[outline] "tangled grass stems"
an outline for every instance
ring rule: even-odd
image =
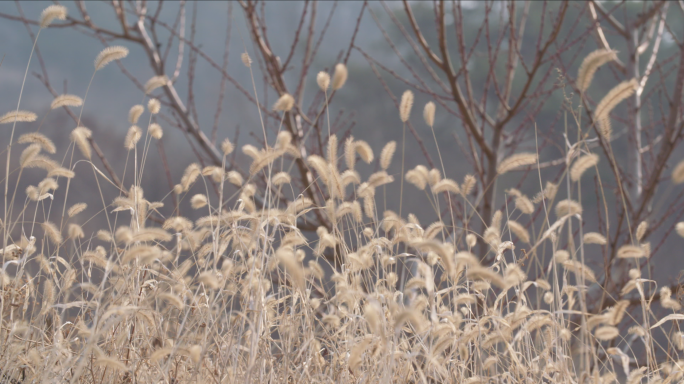
[[[539,175],[538,197],[531,199],[513,187],[506,192],[515,202],[492,214],[491,225],[479,234],[469,229],[468,217],[480,214],[472,191],[488,187],[469,174],[460,185],[447,173],[434,130],[435,103],[427,103],[423,116],[434,136],[442,171],[421,165],[405,170],[405,132],[414,96],[407,90],[398,111],[403,127],[399,213],[382,204],[376,188],[395,185],[397,176],[389,173],[397,143],[387,142],[377,159],[370,144],[348,137],[343,146],[346,169],[340,169],[338,136],[331,131],[327,90],[339,91],[350,78],[345,64],[337,64],[332,81],[326,71],[316,78],[324,97],[328,128],[327,149],[319,154],[302,154],[292,133],[280,128],[296,101],[285,91],[273,108],[282,114],[274,144],[270,146],[262,118],[263,148],[245,144],[241,149],[252,161],[249,174],[227,169],[227,159],[235,144],[223,140],[221,165],[189,164],[172,192],[202,215],[193,221],[175,209],[157,225],[151,218],[162,210],[164,201],[150,201],[141,186],[152,140],[162,138],[162,128],[152,119],[160,106],[150,100],[147,135],[138,154],[142,130],[137,124],[145,108],[140,103],[126,117],[132,126],[118,149],[132,154],[133,182],[107,203],[98,171],[90,159],[89,139],[95,134],[78,123],[62,164],[50,158],[58,149],[48,136],[25,132],[16,143],[24,146],[15,183],[24,171],[47,176],[5,211],[0,288],[0,377],[3,382],[68,381],[74,383],[155,382],[483,382],[616,382],[678,382],[684,378],[679,355],[684,348],[682,333],[668,327],[684,317],[670,287],[659,287],[633,267],[619,297],[590,313],[589,290],[605,290],[600,272],[588,262],[612,241],[609,232],[584,232],[583,223],[591,219],[582,197],[582,174],[599,163],[599,155],[592,154],[578,122],[576,143],[565,146],[564,182],[543,184],[538,152],[514,154],[500,162],[497,171],[502,176],[523,166],[534,167]],[[84,174],[79,164],[92,166],[107,227],[97,227],[87,205],[69,196],[70,180]],[[617,263],[650,256],[649,225],[644,221],[637,227],[631,244],[618,244]],[[405,186],[424,191],[437,221],[422,223],[417,214],[401,212]],[[294,183],[290,171],[297,160],[307,164],[316,193],[312,199]],[[472,211],[458,228],[454,215],[442,217],[439,205],[459,196]],[[314,210],[330,222],[305,233],[298,223]],[[110,48],[97,57],[96,71],[125,54]],[[62,195],[58,176],[67,177],[62,214],[52,213],[53,197]],[[83,106],[76,95],[60,96],[52,105]],[[355,169],[357,156],[377,169],[367,177]],[[483,238],[489,263],[472,254],[478,237]],[[170,80],[157,75],[144,86],[146,95]],[[241,58],[252,74],[253,98],[259,100],[248,54]],[[594,68],[584,69],[582,89],[589,87]],[[612,50],[588,64],[595,67],[613,57]],[[580,148],[586,153],[575,160],[569,152]],[[684,223],[677,223],[673,229],[684,238]],[[537,210],[544,213],[539,226],[532,216]],[[680,165],[673,171],[673,182],[680,182]],[[7,162],[5,202],[11,172]],[[45,19],[62,17],[52,8]],[[19,121],[18,106],[9,120]],[[555,198],[562,186],[568,196]],[[660,308],[674,313],[660,318]],[[660,345],[659,331],[668,332]],[[646,361],[636,356],[645,349]],[[566,124],[566,138],[573,128]]]

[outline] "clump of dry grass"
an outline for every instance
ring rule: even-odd
[[[593,269],[578,259],[579,250],[596,253],[607,241],[602,233],[572,234],[570,224],[585,219],[581,202],[568,198],[555,202],[559,185],[548,182],[533,200],[515,188],[507,191],[516,204],[494,214],[490,225],[482,234],[451,226],[441,219],[421,224],[416,216],[382,209],[376,189],[406,178],[409,187],[426,191],[430,203],[442,193],[474,206],[471,194],[479,180],[468,174],[461,185],[442,172],[419,165],[399,175],[388,174],[397,143],[387,143],[379,154],[378,171],[364,179],[355,169],[357,155],[367,164],[376,161],[370,144],[350,137],[344,142],[344,170],[339,169],[337,136],[329,135],[326,157],[310,154],[304,159],[326,195],[319,204],[296,190],[293,201],[268,196],[281,188],[296,188],[289,173],[272,166],[302,156],[288,132],[280,133],[273,147],[242,146],[242,150],[252,161],[248,178],[219,166],[189,165],[173,191],[204,216],[194,221],[174,213],[157,226],[150,219],[164,202],[149,201],[137,181],[104,207],[108,228],[93,228],[86,220],[78,221],[88,206],[72,202],[65,214],[37,207],[52,207],[54,195],[70,197],[57,181],[81,176],[39,152],[56,153],[52,140],[38,133],[24,133],[17,142],[25,146],[20,166],[49,177],[25,193],[30,198],[16,200],[15,214],[6,223],[9,243],[1,252],[4,264],[0,278],[0,341],[0,374],[5,382],[283,382],[583,382],[610,383],[620,376],[631,382],[677,382],[684,376],[672,347],[682,350],[681,332],[668,339],[670,345],[654,346],[653,333],[667,322],[684,319],[682,313],[671,314],[650,326],[656,305],[678,313],[682,308],[668,287],[661,288],[659,304],[644,295],[645,280],[635,268],[622,288],[623,298],[591,315],[583,309],[587,287],[599,283]],[[651,245],[642,242],[649,226],[644,222],[636,229],[636,244],[623,244],[616,253],[621,260],[648,257]],[[193,185],[234,184],[239,192],[228,202],[190,191]],[[498,175],[538,163],[537,153],[518,153],[499,162]],[[598,156],[589,153],[566,165],[570,183],[577,183],[585,171],[598,163]],[[321,211],[331,223],[307,235],[297,225],[313,211]],[[91,158],[90,129],[78,126],[70,136],[84,158]],[[535,220],[527,220],[542,205],[555,208],[556,220],[535,228]],[[97,70],[111,61],[125,57],[125,48],[103,50],[95,64]],[[669,351],[660,361],[636,359],[630,348]],[[124,141],[125,148],[134,151],[143,131],[133,124]],[[331,88],[338,91],[348,78],[347,68],[337,65]],[[413,97],[409,91],[401,98],[400,121],[408,121]],[[529,248],[530,264],[542,266],[532,278],[516,245]],[[486,242],[492,263],[472,254],[480,236]],[[4,115],[5,122],[36,120],[36,115],[21,111]],[[295,100],[285,93],[274,105],[277,111],[290,111]],[[78,96],[65,95],[52,106],[82,106]],[[649,314],[646,320],[636,320],[630,301],[637,301]],[[324,92],[331,86],[330,75],[321,71],[316,82]],[[146,93],[167,83],[166,77],[156,76],[145,87]],[[424,108],[424,119],[431,128],[434,124],[434,102]],[[129,121],[135,125],[145,109],[140,105],[131,110]],[[149,135],[160,140],[162,128],[156,123],[148,125]],[[268,188],[258,191],[253,176],[265,178]],[[226,157],[235,147],[226,139],[220,147]],[[609,51],[587,65],[593,66],[613,56]],[[585,69],[583,84],[591,81],[592,69]],[[684,237],[684,223],[678,223],[675,230]],[[554,257],[546,257],[542,250],[548,246]],[[241,60],[248,66],[252,63],[245,52]],[[151,114],[160,106],[150,101]],[[678,166],[672,180],[680,182]],[[266,197],[257,206],[255,195]],[[23,213],[36,211],[28,220]],[[351,183],[355,193],[345,193]]]

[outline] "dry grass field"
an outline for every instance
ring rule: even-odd
[[[239,145],[226,139],[216,145],[217,164],[190,163],[163,201],[149,201],[141,185],[147,174],[165,171],[145,166],[166,130],[156,118],[165,104],[150,95],[171,86],[167,76],[152,77],[127,117],[130,127],[123,142],[112,143],[126,160],[126,174],[115,177],[98,159],[91,132],[80,120],[89,95],[59,94],[42,115],[21,108],[26,94],[0,118],[0,128],[11,132],[11,140],[3,145],[2,272],[0,276],[0,383],[9,383],[465,383],[677,383],[684,380],[684,335],[677,326],[684,318],[677,285],[654,280],[643,263],[651,258],[651,220],[627,215],[620,224],[607,220],[609,210],[633,212],[623,183],[603,178],[619,166],[610,140],[615,133],[610,113],[641,89],[638,80],[626,80],[607,90],[592,109],[592,126],[584,126],[580,105],[566,111],[559,179],[542,178],[540,150],[520,151],[497,158],[493,180],[525,167],[531,171],[523,189],[507,188],[504,208],[482,209],[483,190],[489,188],[474,172],[459,180],[450,179],[440,151],[433,153],[437,165],[405,166],[406,153],[417,149],[406,142],[408,120],[432,129],[442,109],[437,101],[415,106],[413,91],[404,91],[390,121],[405,136],[375,149],[365,141],[332,132],[327,97],[355,81],[343,62],[312,77],[309,83],[324,95],[321,131],[323,150],[318,153],[305,152],[298,138],[282,125],[273,133],[261,128],[264,146]],[[582,103],[597,70],[618,59],[615,50],[597,49],[582,60],[573,80]],[[45,121],[65,112],[76,116],[66,149],[56,148],[55,138],[23,128],[30,122]],[[96,88],[99,74],[128,59],[129,49],[114,44],[96,55],[90,84]],[[677,195],[684,187],[684,161],[673,160],[658,182],[661,189]],[[588,265],[610,247],[616,249],[611,262],[629,278],[609,288],[605,271]],[[97,208],[74,197],[70,184],[82,176],[94,180],[88,191],[97,196]],[[421,210],[435,213],[433,222],[422,222],[403,203],[410,189],[422,193]],[[286,92],[265,109],[287,121],[298,101]],[[581,183],[597,179],[598,211],[584,210]],[[54,4],[40,15],[40,32],[66,17],[66,8]],[[245,51],[241,56],[243,75],[254,81],[255,60]],[[189,201],[197,220],[180,215],[172,200]],[[247,156],[244,170],[227,167],[235,151]],[[684,221],[667,228],[684,246]],[[24,189],[18,187],[29,174],[43,180]],[[386,195],[398,195],[399,206],[388,210]],[[309,180],[304,187],[294,181],[303,169]],[[606,203],[606,194],[617,192],[617,207]],[[106,200],[103,190],[113,188],[119,197]],[[599,223],[600,231],[585,231],[586,222]],[[422,138],[442,151],[435,135]],[[373,167],[368,177],[358,170],[360,165]],[[388,172],[393,164],[401,166],[401,173]],[[530,137],[537,138],[537,127],[530,125]],[[624,229],[613,237],[610,225]],[[606,157],[594,143],[605,143]],[[261,117],[262,107],[249,112]],[[261,99],[256,86],[251,97]]]

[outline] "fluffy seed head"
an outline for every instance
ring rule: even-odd
[[[530,201],[528,197],[524,195],[519,195],[515,200],[515,205],[518,210],[525,214],[532,214],[534,211],[534,204]]]
[[[57,189],[59,187],[56,181],[52,178],[47,177],[38,184],[39,193],[43,194],[48,192],[52,190],[53,191]]]
[[[163,134],[163,130],[160,125],[156,123],[152,123],[148,128],[149,135],[158,140],[162,138]]]
[[[583,237],[583,240],[585,244],[592,244],[605,245],[607,242],[604,236],[599,233],[595,232],[588,232],[590,233],[585,233]]]
[[[330,77],[328,73],[324,71],[322,71],[317,74],[317,76],[316,80],[319,87],[322,91],[326,91],[328,88],[330,84]]]
[[[361,364],[363,359],[363,355],[372,340],[372,334],[367,334],[362,340],[351,349],[348,363],[350,372],[355,372]]]
[[[138,121],[140,117],[144,111],[144,107],[141,105],[135,105],[129,110],[129,114],[128,119],[131,124],[137,124]]]
[[[200,166],[196,163],[191,163],[185,170],[180,182],[181,191],[187,191],[190,187],[197,179],[201,175],[201,170]]]
[[[413,104],[414,98],[412,91],[406,90],[402,95],[399,109],[401,121],[405,123],[409,119],[411,110]]]
[[[557,193],[558,189],[558,185],[547,181],[544,190],[539,192],[532,200],[533,203],[538,203],[545,199],[546,200],[553,200]]]
[[[450,192],[456,194],[460,194],[461,190],[456,182],[450,179],[444,179],[435,183],[431,183],[432,192],[436,194],[444,192]]]
[[[278,173],[272,177],[272,180],[271,180],[274,185],[279,186],[284,184],[288,184],[291,182],[291,178],[289,174],[286,172],[280,172]]]
[[[59,230],[56,225],[48,221],[44,222],[41,225],[47,237],[51,240],[54,245],[58,245],[61,244],[63,238]]]
[[[354,170],[355,166],[356,158],[356,153],[354,140],[351,136],[346,139],[344,148],[345,162],[347,166],[348,170]]]
[[[595,110],[595,120],[599,125],[599,131],[605,138],[609,140],[611,135],[610,120],[610,112],[622,101],[631,96],[638,87],[638,83],[636,79],[630,79],[632,80],[622,82],[616,86],[600,101]]]
[[[77,224],[73,223],[70,223],[67,230],[68,238],[73,239],[79,238],[83,238],[86,236],[85,235],[81,226]]]
[[[169,80],[167,76],[166,75],[162,75],[160,76],[155,76],[149,79],[146,83],[144,89],[146,94],[150,93],[154,90],[160,87],[167,85]]]
[[[648,222],[644,221],[642,221],[638,226],[636,232],[636,238],[637,242],[640,242],[643,238],[647,229],[648,229]]]
[[[282,111],[287,112],[291,110],[294,105],[294,99],[290,94],[286,93],[279,98],[275,104],[274,103],[273,109],[277,111]]]
[[[291,142],[292,138],[291,134],[287,131],[284,130],[279,132],[276,138],[276,148],[284,148],[288,146]],[[335,143],[336,141],[336,136],[335,138]]]
[[[244,181],[241,175],[236,171],[230,171],[226,174],[226,178],[230,183],[239,187],[242,186],[242,185]]]
[[[247,52],[243,52],[241,55],[241,60],[246,67],[251,67],[252,60]]]
[[[623,82],[614,87],[598,104],[595,111],[595,116],[600,117],[604,117],[608,115],[613,108],[623,100],[632,95],[638,86],[638,83],[636,79],[631,79]]]
[[[582,213],[582,208],[580,204],[573,200],[567,199],[558,202],[556,206],[555,211],[558,218],[563,217],[567,215],[574,215]]]
[[[234,147],[233,145],[228,138],[227,138],[225,139],[224,139],[221,145],[221,148],[224,155],[226,156],[234,151]]]
[[[53,142],[46,136],[38,132],[33,132],[21,135],[18,140],[18,144],[25,144],[30,143],[35,144],[39,144],[42,149],[46,152],[53,154],[56,152],[56,148]]]
[[[18,111],[11,111],[3,115],[0,119],[0,124],[4,124],[16,122],[32,122],[36,120],[37,116],[35,113],[27,111],[20,110]]]
[[[134,149],[137,143],[140,139],[142,135],[141,129],[137,125],[132,125],[129,129],[125,138],[124,145],[126,149],[130,150]]]
[[[104,356],[101,356],[94,361],[94,365],[106,367],[112,370],[117,371],[124,371],[128,370],[125,364],[118,360],[117,359]]]
[[[148,103],[148,110],[149,110],[151,114],[155,114],[159,113],[161,106],[161,104],[158,99],[153,99],[150,99]]]
[[[592,80],[597,69],[601,66],[617,58],[616,51],[604,49],[599,49],[589,54],[583,61],[579,68],[577,80],[577,85],[582,94],[588,88]]]
[[[121,46],[112,46],[106,48],[99,53],[95,60],[94,65],[96,71],[101,69],[111,62],[115,60],[119,60],[125,58],[129,53],[128,48]]]
[[[389,167],[394,153],[396,149],[396,141],[389,141],[384,147],[381,153],[380,160],[380,165],[383,170],[387,170]]]
[[[595,337],[598,339],[602,341],[607,341],[611,340],[615,338],[619,335],[619,329],[613,326],[602,326],[595,331]]]
[[[301,267],[294,254],[291,250],[283,249],[287,247],[284,247],[276,251],[276,256],[279,262],[289,274],[292,280],[293,285],[302,290],[306,289],[305,288],[305,280],[304,273]]]
[[[71,133],[70,139],[75,142],[84,156],[89,159],[91,158],[91,148],[88,139],[91,137],[92,133],[88,128],[82,126],[74,129]]]
[[[68,106],[78,107],[83,104],[83,100],[79,97],[75,95],[65,94],[56,97],[51,104],[51,109],[56,109],[61,107]]]
[[[354,142],[356,151],[362,160],[368,164],[372,163],[374,156],[372,149],[368,143],[362,140]]]
[[[599,156],[595,154],[590,154],[581,157],[577,159],[571,168],[570,173],[571,180],[575,182],[579,180],[584,172],[590,168],[595,166],[599,160]]]
[[[684,237],[684,222],[680,222],[675,225],[675,229],[679,236]]]
[[[466,236],[466,244],[467,244],[469,248],[471,248],[475,246],[477,242],[477,236],[471,233],[467,235]]]
[[[423,190],[426,188],[428,180],[428,171],[424,166],[420,165],[411,170],[408,171],[405,176],[407,181],[416,186],[418,189]]]
[[[191,205],[193,209],[198,209],[203,207],[207,205],[207,199],[205,195],[201,194],[195,194],[191,199]]]
[[[67,212],[69,217],[73,217],[87,208],[87,204],[85,203],[78,203],[73,205],[69,208]]]
[[[433,127],[434,123],[435,114],[436,108],[434,102],[431,101],[426,104],[424,108],[423,115],[425,121],[428,126]]]
[[[610,140],[612,135],[612,125],[609,116],[603,116],[605,117],[597,118],[596,122],[598,126],[598,130],[601,135],[608,140]]]
[[[25,167],[39,154],[41,150],[41,146],[38,144],[32,144],[25,148],[22,152],[20,159],[20,163],[21,169]]]
[[[671,177],[674,184],[679,184],[684,183],[684,160],[681,160],[675,167],[672,172],[672,176]]]
[[[346,65],[342,63],[338,63],[335,67],[335,69],[332,81],[332,90],[337,90],[341,88],[345,83],[347,79],[348,75],[348,71]]]
[[[461,187],[462,194],[465,196],[469,195],[472,191],[476,184],[476,180],[474,176],[470,174],[469,174],[464,177],[464,181]]]
[[[617,256],[619,258],[637,258],[646,257],[647,255],[642,247],[630,245],[624,245],[618,249]]]
[[[511,156],[501,161],[497,167],[497,174],[501,175],[518,167],[523,166],[536,164],[537,160],[537,154],[533,153],[519,153]]]
[[[522,242],[526,243],[530,243],[530,237],[528,231],[519,223],[515,221],[511,220],[510,219],[507,223],[507,224],[512,233],[516,235]]]
[[[30,160],[23,165],[27,168],[38,168],[43,169],[49,172],[59,167],[59,164],[55,161],[45,156],[41,155],[36,155]]]
[[[75,177],[75,173],[72,171],[68,169],[60,167],[57,167],[50,170],[47,175],[49,177],[60,177],[71,178]]]
[[[40,28],[46,28],[54,19],[61,20],[65,20],[67,15],[67,10],[65,6],[59,5],[51,5],[45,8],[41,14],[40,21]]]

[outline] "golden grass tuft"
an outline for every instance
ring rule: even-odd
[[[87,208],[87,204],[85,203],[76,203],[69,208],[67,212],[69,217],[73,217]]]
[[[86,127],[81,126],[74,129],[71,133],[70,137],[73,142],[77,145],[83,156],[89,159],[91,158],[91,149],[90,144],[87,140],[92,137],[92,132]]]
[[[387,170],[391,163],[392,158],[396,149],[396,141],[389,141],[383,148],[381,152],[380,159],[380,165],[383,170]]]
[[[411,109],[413,105],[414,97],[413,92],[407,89],[402,95],[399,108],[400,118],[403,123],[407,122],[410,116]]]
[[[148,101],[148,109],[151,114],[154,115],[159,113],[161,108],[161,104],[159,100],[153,98]]]
[[[598,104],[594,112],[595,120],[599,126],[599,130],[606,139],[610,140],[611,136],[610,120],[609,115],[612,110],[622,101],[631,96],[638,87],[638,82],[635,78],[630,80],[622,82],[609,91]]]
[[[343,63],[338,63],[335,67],[332,82],[332,90],[338,90],[342,88],[346,82],[348,77],[348,71],[346,65]]]
[[[434,125],[434,121],[436,108],[434,102],[431,101],[427,103],[426,104],[424,108],[423,115],[425,121],[428,126],[433,127]]]
[[[56,97],[51,104],[51,109],[56,109],[62,107],[78,107],[83,105],[83,99],[75,95],[65,94]]]
[[[617,58],[616,51],[604,49],[599,49],[589,54],[583,61],[578,70],[577,83],[578,90],[583,93],[590,85],[596,71],[599,67]]]
[[[112,46],[106,48],[99,53],[94,62],[94,66],[96,71],[100,70],[113,61],[122,59],[126,57],[129,53],[128,48],[121,46]]]
[[[129,150],[134,149],[136,145],[142,136],[142,132],[140,128],[136,125],[132,125],[129,129],[124,140],[124,147]]]
[[[166,75],[163,75],[159,76],[155,76],[149,79],[146,83],[144,87],[145,93],[149,94],[156,89],[167,85],[169,81],[169,80]]]
[[[45,155],[58,153],[55,143],[43,133],[22,133],[16,142],[26,146],[8,165],[9,181],[30,173],[30,186],[6,186],[13,200],[7,212],[6,243],[0,251],[1,377],[9,383],[67,381],[71,383],[158,382],[431,382],[616,382],[618,375],[626,381],[680,382],[682,377],[676,352],[684,349],[684,335],[671,325],[684,318],[676,285],[658,285],[643,268],[660,245],[659,226],[670,233],[672,222],[649,216],[636,227],[634,237],[616,232],[613,217],[594,216],[595,196],[577,193],[583,174],[599,162],[599,156],[585,152],[557,173],[537,170],[538,153],[519,152],[500,161],[501,147],[481,157],[486,161],[500,159],[491,183],[476,165],[472,175],[444,167],[409,164],[409,168],[390,169],[398,143],[387,142],[376,157],[370,143],[333,133],[318,138],[313,152],[296,130],[275,129],[261,145],[239,143],[244,156],[235,154],[231,140],[200,142],[212,154],[186,166],[170,191],[146,195],[140,182],[165,169],[149,169],[151,140],[164,137],[157,115],[167,92],[159,92],[159,100],[150,97],[148,135],[135,155],[117,148],[129,161],[120,180],[108,176],[101,162],[72,158],[76,147],[89,160],[94,133],[81,125],[71,132],[68,150],[56,160]],[[614,58],[614,51],[596,51],[584,60],[577,78],[580,91],[587,90],[598,67]],[[598,128],[610,126],[609,113],[635,85],[628,82],[611,91],[596,109]],[[325,92],[341,89],[349,79],[346,65],[337,63],[332,78],[325,71],[318,75],[316,85]],[[132,107],[124,147],[134,150],[142,136],[143,104]],[[420,190],[411,192],[419,212],[394,211],[405,180]],[[128,52],[112,46],[101,53],[95,64],[97,71]],[[145,84],[143,101],[158,88],[172,85],[166,76],[155,76]],[[398,111],[403,124],[409,121],[414,93],[405,91]],[[53,101],[50,108],[82,106],[81,98],[64,94]],[[272,108],[280,112],[294,111],[294,97],[283,92]],[[534,182],[520,182],[517,177],[495,178],[516,170],[532,171]],[[35,113],[6,113],[4,122],[35,121]],[[435,102],[428,102],[422,116],[431,129],[435,123]],[[672,183],[684,183],[684,161],[673,168]],[[97,177],[96,183],[81,191],[73,179]],[[494,196],[485,216],[483,199],[489,190]],[[684,238],[684,223],[676,223],[673,230]],[[83,193],[98,193],[97,202],[83,199]],[[269,112],[269,117],[305,117]],[[630,355],[645,348],[648,358]],[[248,53],[243,53],[243,64],[252,66]],[[617,254],[604,266],[603,256]],[[606,284],[606,270],[616,274]]]
[[[128,121],[132,124],[137,124],[138,121],[140,117],[144,111],[145,110],[143,106],[138,104],[139,105],[134,105],[129,111]]]
[[[42,150],[51,154],[54,154],[56,151],[56,147],[52,140],[46,136],[40,133],[36,132],[30,132],[32,133],[27,133],[20,136],[17,142],[20,144],[25,144],[30,143],[39,144]]]
[[[65,6],[53,4],[45,8],[41,14],[39,23],[41,28],[45,28],[49,26],[54,19],[61,20],[61,21],[66,20],[67,14],[67,10]]]
[[[44,222],[41,225],[46,235],[54,245],[60,245],[63,240],[62,235],[56,225],[48,221]]]
[[[279,111],[287,112],[291,110],[294,105],[294,99],[290,94],[284,93],[278,100],[274,105],[273,108],[274,110]]]
[[[322,91],[327,91],[330,85],[330,75],[326,72],[322,71],[317,74],[316,80],[319,87]]]
[[[578,181],[587,169],[595,167],[599,160],[599,156],[595,154],[590,154],[588,155],[582,156],[575,161],[572,166],[570,170],[570,176],[572,181]]]
[[[37,119],[37,115],[35,113],[27,111],[20,110],[18,111],[12,111],[8,112],[2,116],[0,116],[0,124],[6,124],[16,122],[32,122]]]
[[[673,170],[671,175],[672,181],[676,185],[684,183],[684,160],[682,160],[675,166]]]
[[[248,53],[247,52],[243,52],[241,55],[241,60],[244,65],[249,68],[251,65],[252,61]]]
[[[158,140],[162,138],[163,136],[163,130],[160,125],[156,123],[152,123],[148,128],[148,131],[149,135]]]
[[[518,153],[511,156],[503,160],[498,164],[497,169],[497,174],[502,175],[516,168],[523,166],[536,164],[537,160],[537,154],[533,153]]]

